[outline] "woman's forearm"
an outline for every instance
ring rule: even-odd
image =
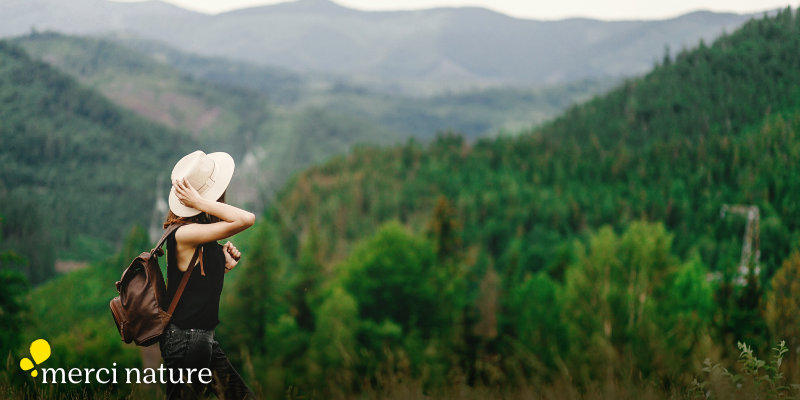
[[[246,226],[252,226],[255,221],[255,215],[252,213],[225,203],[203,199],[200,199],[197,205],[199,210],[215,216],[227,222],[236,223]]]

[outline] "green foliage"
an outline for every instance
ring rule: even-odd
[[[28,301],[31,307],[31,313],[34,318],[26,328],[26,337],[54,337],[73,327],[81,327],[85,320],[103,316],[106,322],[112,324],[111,326],[105,326],[105,330],[114,333],[112,323],[107,302],[117,294],[114,284],[131,261],[143,251],[149,251],[152,246],[145,231],[136,225],[131,230],[118,253],[107,257],[102,261],[41,284],[31,291]]]
[[[772,358],[768,361],[757,358],[752,347],[738,341],[737,346],[739,350],[738,365],[739,372],[730,370],[707,359],[705,360],[703,370],[706,375],[702,381],[695,379],[692,384],[689,393],[693,398],[708,399],[741,398],[764,399],[790,399],[797,398],[800,385],[792,384],[790,385],[781,371],[784,358],[789,349],[785,346],[785,342],[781,341],[772,349]]]
[[[355,299],[340,286],[333,286],[316,311],[316,328],[310,339],[308,377],[311,382],[329,379],[336,382],[348,382],[353,383],[357,381],[356,368],[360,363],[357,336],[357,329],[359,321],[358,306]]]
[[[90,263],[98,262],[103,260],[115,252],[115,248],[110,242],[83,234],[79,234],[72,238],[72,244],[70,248],[61,252],[60,259],[82,261]]]
[[[3,228],[4,244],[15,249],[29,260],[25,273],[35,284],[52,275],[54,257],[61,250],[72,248],[74,238],[83,235],[116,243],[126,229],[136,223],[145,223],[154,202],[156,175],[168,170],[172,157],[186,149],[191,142],[186,136],[141,119],[114,105],[98,94],[85,88],[42,62],[34,61],[19,48],[7,42],[0,42],[0,155],[4,166],[0,172],[0,210],[6,218]]]
[[[388,224],[381,228],[376,235],[356,248],[348,260],[340,267],[344,272],[343,284],[347,291],[352,294],[359,307],[360,317],[378,324],[387,318],[401,325],[405,333],[409,333],[414,326],[428,336],[442,321],[438,320],[436,312],[439,294],[439,281],[434,264],[435,254],[429,243],[412,236],[399,224]]]
[[[276,323],[288,310],[283,300],[287,290],[285,279],[285,267],[277,243],[273,227],[268,224],[258,224],[250,238],[251,243],[257,243],[259,246],[251,246],[252,250],[237,268],[237,273],[247,277],[237,280],[232,287],[226,291],[225,301],[226,313],[230,315],[230,324],[223,324],[222,328],[228,329],[221,334],[241,344],[254,354],[265,354],[270,351],[277,351],[273,345],[274,338],[268,336],[270,325]]]
[[[448,322],[453,321],[458,285],[454,286],[449,282],[460,277],[447,275],[442,265],[437,263],[434,248],[429,241],[413,235],[395,221],[384,225],[372,236],[359,244],[348,259],[338,267],[339,277],[333,284],[340,285],[351,296],[358,312],[359,321],[356,325],[357,347],[361,360],[360,366],[361,376],[374,377],[384,368],[394,368],[393,360],[402,364],[407,360],[408,368],[415,373],[428,373],[431,380],[443,379],[443,356],[447,355],[448,340],[454,332]],[[329,295],[344,297],[346,302],[347,297],[334,286]],[[331,307],[327,298],[321,307]],[[348,312],[352,313],[353,307],[346,304]],[[349,334],[333,333],[347,338]]]
[[[126,239],[121,251],[101,262],[52,280],[35,288],[30,294],[28,299],[33,319],[25,329],[24,338],[44,338],[58,342],[58,356],[54,356],[65,364],[82,358],[104,363],[111,359],[119,363],[126,362],[130,365],[138,364],[138,350],[132,345],[123,345],[114,327],[108,308],[108,301],[117,294],[114,285],[130,262],[143,251],[148,251],[151,245],[144,230],[135,226]]]
[[[25,274],[29,281],[36,283],[52,275],[54,270],[55,252],[53,248],[53,234],[49,226],[41,223],[49,214],[42,208],[40,200],[35,191],[29,188],[18,188],[7,192],[0,192],[0,212],[2,216],[0,223],[0,235],[4,239],[0,246],[0,250],[9,250],[20,257],[23,262],[14,263],[13,267]]]
[[[797,278],[800,274],[800,251],[796,250],[783,262],[782,266],[771,279],[771,289],[768,294],[766,302],[766,318],[772,338],[786,341],[786,346],[790,350],[787,356],[790,365],[798,361],[798,348],[800,348],[800,283]]]
[[[27,306],[24,301],[26,295],[28,291],[28,283],[24,276],[19,272],[6,267],[6,261],[10,255],[6,253],[0,254],[0,355],[5,356],[22,342],[20,335],[26,322],[29,317],[26,313],[29,311]]]
[[[563,361],[564,353],[568,350],[570,344],[567,339],[567,321],[563,318],[564,310],[560,297],[561,287],[543,272],[526,276],[522,282],[507,282],[511,291],[503,298],[504,305],[500,323],[503,340],[507,342],[508,349],[503,351],[513,356],[529,374],[543,378],[553,377]]]
[[[28,262],[13,250],[0,251],[0,356],[5,356],[11,351],[15,349],[21,342],[20,334],[29,318],[27,314],[29,308],[25,301],[29,288],[27,279],[19,270],[19,266]],[[2,235],[0,235],[0,248],[6,248]]]
[[[578,262],[567,270],[563,295],[564,313],[571,316],[568,322],[570,341],[574,347],[573,373],[587,374],[588,378],[597,378],[622,365],[647,375],[654,373],[677,376],[683,369],[682,365],[695,354],[702,352],[699,339],[707,330],[711,321],[712,290],[704,281],[703,270],[696,260],[682,267],[679,261],[671,252],[672,236],[665,231],[663,225],[635,222],[619,237],[607,226],[591,237],[588,250],[579,250]],[[687,280],[701,275],[697,281]],[[685,294],[691,297],[678,297]]]
[[[287,386],[295,387],[302,393],[347,393],[358,388],[362,379],[375,379],[383,368],[391,368],[392,360],[409,359],[409,367],[418,372],[422,367],[442,380],[446,369],[447,340],[455,331],[448,325],[457,311],[456,286],[446,280],[442,267],[437,264],[433,246],[425,239],[411,234],[398,224],[388,224],[358,246],[351,258],[337,266],[333,273],[324,270],[316,256],[319,243],[312,230],[306,237],[296,258],[286,259],[277,244],[274,227],[265,220],[249,238],[248,246],[256,249],[246,257],[238,273],[243,274],[228,291],[224,313],[229,316],[221,327],[221,337],[247,354],[244,370],[266,394],[280,395]]]
[[[774,17],[756,19],[712,44],[681,53],[643,77],[630,80],[610,93],[575,107],[556,120],[528,134],[469,142],[456,135],[442,135],[426,146],[414,141],[386,149],[360,148],[300,174],[279,195],[274,204],[281,217],[269,219],[280,227],[282,244],[291,255],[297,251],[296,233],[315,225],[319,232],[321,257],[331,265],[349,258],[356,244],[385,221],[398,220],[415,231],[435,232],[428,224],[437,212],[437,203],[442,196],[451,202],[460,228],[457,237],[466,269],[476,268],[478,256],[502,278],[502,290],[512,290],[527,277],[544,271],[560,285],[591,288],[599,277],[571,282],[567,271],[596,263],[575,252],[570,244],[605,226],[610,226],[594,240],[603,244],[591,255],[622,274],[622,281],[608,283],[616,292],[596,297],[608,303],[609,333],[595,311],[602,305],[584,303],[581,331],[592,335],[575,338],[586,347],[605,350],[596,354],[569,355],[571,359],[607,360],[612,369],[622,360],[643,354],[631,368],[673,377],[692,361],[695,348],[709,348],[714,341],[746,340],[760,347],[767,343],[761,302],[763,289],[800,234],[799,186],[800,124],[798,81],[800,76],[798,13],[787,9]],[[736,286],[743,220],[718,217],[722,204],[756,204],[761,211],[761,274],[745,287]],[[669,245],[644,242],[635,246],[654,258],[644,265],[631,254],[619,261],[606,255],[629,249],[635,241],[631,233],[624,246],[617,234],[638,219],[659,222],[673,235]],[[463,318],[480,324],[479,300],[478,287],[472,287],[466,296],[476,308]],[[491,338],[476,339],[491,354],[498,354],[497,345]],[[626,285],[646,295],[643,304],[631,297]],[[669,329],[663,340],[644,340],[662,329]],[[543,364],[558,362],[552,356],[542,353]],[[663,356],[654,349],[674,347]],[[479,286],[479,278],[470,278],[470,285]],[[487,269],[468,271],[478,277]],[[708,290],[716,295],[709,305]],[[707,281],[706,273],[721,280]],[[656,234],[646,229],[641,235]]]
[[[662,333],[662,348],[658,351],[671,352],[675,358],[669,359],[670,364],[676,365],[680,359],[696,362],[701,354],[710,350],[711,342],[711,336],[710,327],[717,307],[714,303],[714,289],[709,272],[696,255],[691,255],[689,259],[681,264],[676,271],[668,277],[665,283],[664,297],[657,306],[655,311],[657,315],[656,321]],[[672,370],[673,375],[679,371]]]
[[[209,150],[230,152],[240,159],[251,146],[262,142],[267,135],[262,126],[269,115],[266,98],[252,91],[195,79],[163,64],[146,54],[120,45],[108,39],[67,36],[55,33],[37,33],[15,39],[14,43],[22,47],[33,57],[48,63],[102,93],[112,101],[152,121],[193,134]]]
[[[333,271],[321,270],[314,256],[319,245],[312,229],[295,258],[282,258],[274,226],[265,220],[250,237],[250,252],[234,286],[221,338],[240,348],[245,358],[244,372],[267,394],[279,395],[287,387],[294,387],[298,395],[343,394],[358,391],[364,380],[381,387],[385,374],[421,377],[424,387],[441,387],[452,372],[461,369],[476,382],[524,382],[529,379],[555,379],[565,367],[578,379],[580,370],[588,374],[601,366],[634,368],[643,374],[663,377],[666,382],[679,382],[686,366],[708,351],[708,334],[713,312],[712,287],[706,277],[708,272],[696,256],[683,263],[671,250],[672,237],[661,224],[634,222],[619,236],[609,228],[600,229],[589,241],[589,251],[576,250],[576,261],[568,267],[563,285],[542,271],[517,280],[503,278],[481,262],[455,253],[437,257],[436,246],[441,234],[426,238],[414,235],[395,221],[383,225],[371,236],[358,243],[347,259],[335,265]],[[502,353],[503,362],[488,362],[487,357]],[[300,323],[310,311],[313,324]],[[442,219],[441,212],[428,226]],[[459,229],[450,233],[459,238]]]
[[[296,226],[319,225],[326,258],[343,259],[354,241],[384,222],[394,218],[418,228],[426,221],[439,195],[452,200],[462,218],[464,246],[481,245],[497,260],[515,237],[527,244],[519,257],[531,269],[551,267],[562,244],[579,236],[587,229],[609,224],[618,228],[636,219],[659,220],[676,233],[675,250],[683,257],[697,245],[701,260],[715,272],[732,268],[740,247],[741,221],[719,219],[721,204],[742,202],[760,206],[765,223],[763,234],[777,240],[761,243],[765,275],[770,275],[790,248],[790,239],[798,230],[796,213],[798,172],[793,156],[798,152],[797,128],[800,118],[794,108],[799,97],[795,84],[800,66],[795,54],[800,51],[800,38],[793,34],[796,15],[792,13],[789,23],[785,17],[751,21],[740,30],[709,46],[680,54],[672,64],[659,67],[643,78],[632,80],[611,93],[571,109],[566,115],[534,132],[514,138],[485,139],[472,144],[453,136],[444,136],[424,147],[415,142],[387,149],[362,148],[302,173],[277,199],[278,206]]]
[[[90,367],[94,368],[111,367],[115,361],[118,368],[141,367],[140,350],[132,344],[124,344],[117,331],[108,307],[109,300],[117,295],[114,285],[132,259],[152,246],[144,230],[135,226],[127,236],[119,253],[108,256],[103,260],[87,267],[52,279],[30,290],[24,300],[30,309],[26,323],[17,326],[18,339],[13,354],[15,362],[26,353],[28,344],[35,339],[44,338],[50,343],[53,351],[46,365],[53,368]],[[97,384],[88,387],[61,385],[51,388],[49,393],[44,394],[44,398],[53,398],[75,396],[88,396],[92,393],[99,396],[111,389],[118,397],[130,391],[130,387],[112,387]],[[8,370],[17,376],[18,367]]]

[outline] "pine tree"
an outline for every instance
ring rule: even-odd
[[[440,263],[456,258],[460,255],[461,247],[461,237],[460,239],[461,224],[458,219],[457,210],[445,196],[439,196],[436,202],[432,217],[428,224],[427,231],[435,244],[437,256]]]
[[[250,249],[234,273],[240,274],[234,288],[225,290],[229,293],[236,292],[235,296],[230,296],[229,314],[230,323],[224,324],[234,342],[239,346],[254,354],[264,354],[272,344],[267,343],[268,325],[277,322],[279,318],[286,310],[285,302],[282,297],[285,293],[282,280],[284,276],[284,263],[277,242],[275,230],[268,222],[258,224],[246,247]]]
[[[25,263],[24,259],[12,251],[8,250],[0,253],[0,356],[4,357],[21,342],[20,334],[24,325],[25,319],[24,315],[28,307],[25,301],[25,296],[28,291],[28,283],[25,277],[14,266]]]
[[[323,281],[323,269],[321,257],[319,232],[315,225],[312,225],[306,241],[302,244],[298,261],[296,267],[296,282],[292,290],[292,295],[293,313],[299,327],[309,332],[314,330],[314,317],[312,314],[312,304],[318,295],[319,284]]]

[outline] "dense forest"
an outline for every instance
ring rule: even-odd
[[[247,379],[263,397],[312,398],[362,397],[393,398],[578,397],[601,398],[726,397],[721,388],[737,392],[741,398],[796,396],[800,342],[800,291],[794,281],[800,271],[800,65],[800,12],[789,10],[752,20],[734,33],[664,58],[648,75],[626,81],[609,93],[572,108],[553,121],[526,133],[470,141],[457,134],[443,134],[429,144],[413,140],[393,147],[362,146],[296,175],[279,193],[252,230],[235,238],[245,257],[226,282],[218,337]],[[136,365],[136,349],[121,345],[105,308],[114,291],[110,283],[126,259],[148,244],[142,230],[134,229],[119,255],[33,289],[28,313],[38,319],[20,329],[22,337],[48,336],[66,350],[54,356],[54,364],[113,360]],[[745,218],[720,212],[726,204],[756,205],[760,211],[760,264],[738,269]],[[6,393],[33,391],[18,375],[0,375]],[[132,390],[120,386],[116,395]]]
[[[0,228],[4,240],[0,249],[12,249],[25,259],[23,269],[33,283],[52,277],[56,252],[70,250],[60,256],[70,259],[70,252],[77,253],[80,260],[102,259],[107,251],[113,251],[116,244],[133,223],[146,224],[155,199],[156,172],[168,169],[176,150],[194,147],[194,141],[187,135],[153,123],[115,105],[100,95],[46,64],[32,59],[20,48],[8,42],[0,42],[0,158],[4,167],[0,170]]]
[[[32,57],[39,59],[76,78],[82,83],[100,92],[114,102],[152,121],[192,134],[197,140],[210,148],[228,152],[239,158],[243,157],[247,149],[263,142],[268,134],[263,125],[269,117],[270,106],[265,96],[249,90],[193,78],[167,65],[157,62],[147,55],[130,49],[109,40],[68,36],[48,32],[44,33],[35,33],[13,40]]]
[[[250,259],[228,304],[232,316],[245,315],[243,321],[270,316],[230,337],[247,345],[254,360],[259,353],[285,380],[275,387],[299,381],[311,386],[315,376],[336,373],[356,386],[364,376],[379,376],[381,367],[405,365],[410,374],[433,386],[460,370],[473,382],[501,384],[518,379],[556,379],[566,373],[576,382],[588,382],[618,373],[620,380],[629,374],[667,386],[688,384],[706,356],[722,353],[735,360],[736,341],[744,341],[763,352],[783,338],[796,350],[797,338],[785,336],[795,322],[766,312],[769,300],[796,310],[799,295],[793,290],[775,291],[776,270],[796,268],[790,255],[797,245],[800,183],[798,128],[800,124],[800,17],[788,9],[775,16],[758,19],[710,44],[669,56],[647,76],[627,81],[609,94],[575,107],[544,127],[522,135],[469,142],[456,135],[446,135],[426,146],[413,141],[390,149],[362,148],[298,175],[274,202],[251,247],[272,239],[281,256],[267,252]],[[724,203],[757,205],[761,211],[759,272],[741,276],[737,268],[746,220],[735,216],[719,217]],[[266,345],[279,340],[290,340],[281,346]]]

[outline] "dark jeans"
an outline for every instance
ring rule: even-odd
[[[181,329],[171,323],[160,338],[160,348],[165,368],[210,368],[212,372],[212,381],[208,385],[198,382],[197,373],[193,375],[192,384],[171,384],[167,378],[166,389],[168,399],[198,399],[207,391],[214,393],[219,399],[230,400],[255,399],[254,394],[233,367],[213,336],[213,331],[209,331],[197,329]]]

